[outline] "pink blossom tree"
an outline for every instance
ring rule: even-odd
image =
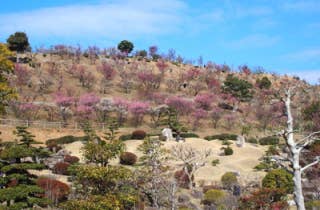
[[[31,74],[29,70],[24,66],[20,64],[15,64],[14,73],[16,76],[16,84],[19,86],[27,85],[31,78]]]
[[[193,130],[195,130],[201,125],[200,120],[205,119],[208,117],[208,111],[201,108],[198,108],[197,110],[196,108],[192,115],[194,119],[193,124]]]
[[[72,97],[68,95],[62,93],[62,92],[58,92],[54,94],[54,101],[59,108],[60,112],[60,114],[64,123],[65,124],[66,124],[69,116],[71,116],[72,113],[70,107],[74,104],[75,100],[74,97]]]
[[[28,121],[36,119],[38,113],[40,109],[40,106],[31,102],[11,102],[11,108],[16,116],[18,118],[25,119],[23,120],[28,120]]]
[[[114,78],[116,74],[116,72],[112,66],[106,62],[104,62],[99,66],[97,66],[97,70],[101,72],[103,75],[103,77],[101,81],[102,92],[105,94],[106,93],[106,89],[110,86],[111,82]]]
[[[89,119],[92,115],[94,112],[96,108],[96,105],[99,103],[100,99],[98,96],[93,93],[87,93],[80,96],[79,101],[77,107],[77,113],[82,117],[86,119]]]
[[[176,96],[172,96],[168,98],[167,98],[165,102],[168,106],[176,110],[178,115],[177,117],[179,117],[179,115],[185,115],[191,113],[193,110],[194,105],[192,101],[190,100],[185,99],[181,97]]]
[[[158,60],[158,63],[157,61],[156,65],[162,76],[164,75],[165,71],[168,67],[168,65],[165,61],[161,59],[162,60]]]
[[[216,127],[217,129],[218,122],[222,119],[224,112],[223,112],[224,110],[219,107],[213,107],[210,114],[210,118],[212,123],[215,129]]]
[[[115,111],[117,115],[118,123],[119,126],[123,125],[123,124],[127,117],[128,112],[129,102],[127,100],[120,98],[113,98],[113,106]]]
[[[130,103],[128,109],[129,107],[129,112],[130,112],[133,118],[133,122],[135,126],[137,126],[142,123],[144,116],[148,113],[149,107],[149,103],[141,101],[135,101]]]
[[[200,69],[196,68],[192,68],[188,70],[185,75],[185,79],[189,81],[195,79],[200,78],[198,77],[202,74],[201,73]]]
[[[219,80],[212,76],[207,78],[206,79],[206,83],[208,88],[214,91],[217,91],[221,89],[221,84]]]
[[[96,60],[97,59],[100,52],[100,49],[96,46],[89,46],[87,50],[86,49],[86,54],[87,54],[91,64],[95,64]]]
[[[211,109],[211,104],[213,103],[214,99],[215,99],[213,94],[207,93],[202,93],[204,94],[199,94],[195,97],[194,102],[195,102],[195,106],[198,108],[200,108],[204,110],[208,110],[207,111]]]
[[[149,48],[149,54],[152,58],[156,55],[158,51],[158,47],[155,45],[151,46]]]
[[[150,71],[140,71],[142,72],[138,72],[137,77],[138,79],[141,83],[145,91],[148,92],[152,90],[158,89],[160,86],[161,82],[161,78],[160,76],[155,74]]]

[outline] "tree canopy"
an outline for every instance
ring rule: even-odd
[[[23,32],[16,32],[13,34],[11,34],[7,40],[8,46],[11,51],[23,52],[29,49],[30,47],[27,35]]]
[[[123,53],[127,53],[127,54],[131,53],[134,48],[134,47],[133,43],[127,40],[125,40],[121,41],[118,45],[118,50],[119,50]]]
[[[236,77],[231,74],[229,74],[224,82],[223,89],[224,92],[230,94],[237,99],[242,102],[250,101],[253,97],[253,91],[252,89],[253,85],[247,81],[245,80],[240,79]]]

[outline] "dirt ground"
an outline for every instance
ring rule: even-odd
[[[233,155],[229,156],[220,156],[222,144],[222,142],[217,140],[215,141],[207,141],[203,139],[197,138],[189,138],[183,143],[178,143],[174,141],[164,142],[163,147],[169,150],[176,144],[184,144],[192,147],[200,151],[207,149],[212,149],[212,155],[208,157],[206,165],[203,168],[199,169],[195,175],[195,181],[199,183],[201,182],[205,184],[213,184],[219,181],[222,175],[226,172],[239,172],[240,174],[239,180],[244,184],[247,182],[254,180],[260,180],[264,176],[264,172],[257,172],[252,169],[259,163],[259,158],[262,157],[266,149],[266,147],[249,144],[245,144],[245,146],[241,148],[237,147],[235,144],[231,145],[234,151]],[[65,149],[71,152],[72,155],[78,156],[81,160],[81,162],[84,162],[81,152],[81,147],[84,145],[80,142],[76,142],[65,145]],[[125,142],[127,151],[135,153],[139,157],[141,157],[141,152],[137,150],[138,146],[142,143],[142,140],[130,140]],[[169,165],[174,166],[177,170],[180,169],[179,165],[180,163],[174,160],[170,160]],[[216,166],[212,166],[210,162],[214,159],[219,159],[220,163]],[[110,164],[118,164],[118,160],[113,160]]]

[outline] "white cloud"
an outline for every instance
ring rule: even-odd
[[[246,36],[237,40],[232,41],[228,43],[226,43],[226,45],[232,48],[240,49],[245,48],[260,48],[273,46],[275,44],[280,40],[280,38],[276,36],[272,36],[263,34],[253,34]]]
[[[283,56],[281,56],[285,59],[289,59],[295,61],[307,61],[318,60],[320,56],[320,49],[309,49],[305,50],[302,50],[298,52],[295,52],[287,54]]]
[[[320,2],[317,0],[298,0],[296,1],[286,2],[283,4],[283,8],[286,10],[291,11],[308,12],[316,12],[320,11]]]
[[[294,76],[299,76],[299,78],[303,79],[310,83],[311,84],[317,84],[319,82],[320,76],[320,69],[313,69],[311,70],[298,70],[300,71],[295,70],[291,71],[287,71],[288,73],[286,74]]]
[[[73,5],[60,7],[46,8],[27,12],[6,14],[0,15],[0,34],[10,34],[19,30],[24,31],[34,37],[40,38],[47,37],[71,38],[80,37],[98,37],[113,38],[139,36],[158,35],[170,33],[176,30],[183,21],[181,13],[186,9],[186,5],[181,0],[170,0],[152,1],[144,0],[140,1],[136,0],[124,0],[92,5]]]

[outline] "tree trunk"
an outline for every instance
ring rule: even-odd
[[[300,151],[297,147],[296,142],[295,143],[293,132],[294,134],[293,125],[293,119],[291,111],[291,92],[290,88],[287,92],[285,103],[287,114],[287,130],[286,143],[292,155],[291,160],[294,176],[293,180],[294,182],[294,200],[297,206],[298,210],[305,210],[304,199],[302,189],[301,168],[299,161],[300,157]]]
[[[294,171],[294,189],[294,199],[297,206],[298,210],[305,210],[304,198],[302,188],[301,172],[300,169]]]

